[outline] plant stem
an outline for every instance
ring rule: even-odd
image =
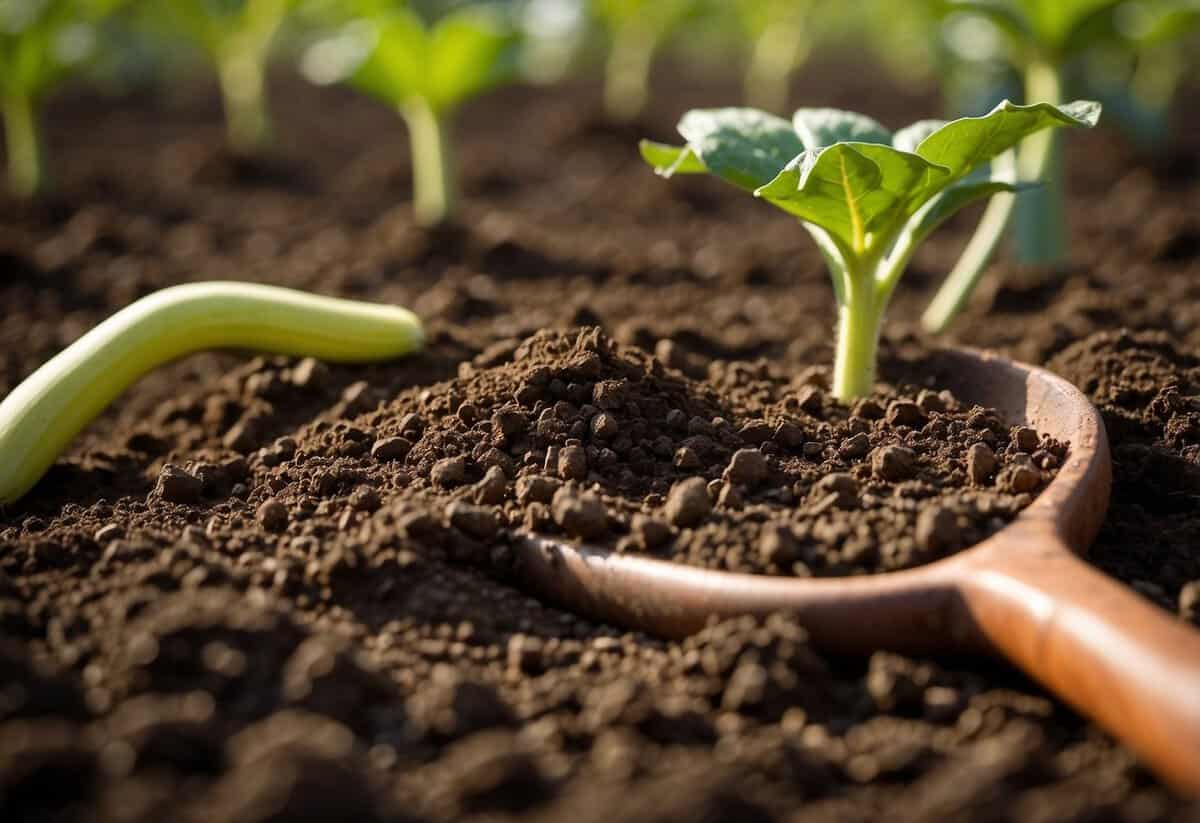
[[[644,108],[649,98],[650,73],[658,39],[650,29],[636,25],[627,25],[616,30],[606,64],[605,72],[604,104],[607,115],[616,121],[629,121],[636,117]]]
[[[424,100],[416,99],[402,108],[402,114],[408,126],[411,145],[415,219],[423,226],[432,226],[444,222],[453,212],[457,195],[453,151],[447,115],[437,111]]]
[[[833,379],[833,394],[838,400],[846,402],[871,393],[874,389],[877,353],[885,300],[878,299],[873,279],[853,270],[846,279],[847,291],[844,301],[839,304],[837,338]]]
[[[771,112],[783,112],[788,104],[791,78],[796,69],[808,56],[809,48],[800,23],[788,21],[768,26],[755,43],[744,81],[744,95],[749,105]]]
[[[12,194],[20,198],[29,198],[45,190],[48,186],[48,180],[45,147],[39,127],[35,101],[30,96],[12,95],[3,100],[3,109],[6,143],[8,187]]]
[[[237,51],[217,58],[217,73],[222,94],[228,143],[234,153],[245,156],[260,154],[271,142],[270,119],[266,105],[265,62],[256,53]]]
[[[921,321],[924,328],[934,334],[942,334],[965,306],[983,274],[991,256],[1006,230],[1018,196],[1010,193],[999,193],[991,198],[975,231],[956,264],[922,315]],[[993,173],[1003,176],[1011,171],[1015,160],[1011,151],[993,160]]]
[[[1063,187],[1061,137],[1056,129],[1047,129],[1025,138],[1018,154],[1019,177],[1023,181],[1041,181],[1041,185],[1018,195],[1014,217],[1015,256],[1018,263],[1040,265],[1059,265],[1067,255],[1067,244]],[[1026,104],[1044,102],[1058,105],[1062,100],[1062,79],[1058,67],[1045,60],[1034,60],[1027,68],[1025,74],[1025,100]]]

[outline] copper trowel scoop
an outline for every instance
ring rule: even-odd
[[[700,629],[710,617],[792,611],[805,625],[815,646],[834,652],[855,654],[887,649],[911,653],[985,651],[1003,655],[1068,703],[1110,731],[1138,753],[1162,778],[1182,792],[1200,796],[1200,634],[1080,559],[1100,528],[1110,498],[1111,464],[1103,422],[1098,412],[1073,385],[1044,370],[972,350],[953,350],[942,356],[937,380],[962,400],[998,409],[1011,423],[1023,423],[1070,445],[1068,460],[1048,487],[1013,523],[974,547],[921,568],[880,575],[834,579],[799,579],[720,572],[526,535],[517,548],[521,581],[541,596],[580,613],[659,636],[680,637]]]

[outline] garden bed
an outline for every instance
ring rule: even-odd
[[[1127,752],[1001,662],[874,656],[867,661],[823,658],[789,617],[725,622],[677,644],[620,632],[541,605],[508,584],[502,528],[527,522],[557,531],[553,491],[487,487],[489,467],[514,476],[527,459],[577,485],[599,481],[607,519],[596,539],[643,551],[633,509],[665,503],[684,441],[724,418],[733,437],[695,470],[719,478],[737,448],[764,446],[747,426],[807,387],[818,388],[805,443],[828,416],[833,438],[790,476],[772,451],[765,485],[719,507],[717,521],[678,542],[690,560],[727,567],[762,556],[763,526],[744,510],[805,501],[819,468],[872,472],[870,455],[837,454],[857,432],[818,392],[830,353],[831,293],[819,254],[791,218],[706,180],[658,181],[636,155],[637,137],[668,138],[678,112],[720,101],[708,85],[676,88],[660,118],[622,130],[603,125],[594,87],[506,91],[469,109],[460,126],[464,203],[459,227],[428,232],[411,225],[404,131],[392,113],[337,90],[316,91],[283,77],[274,97],[284,142],[277,160],[247,164],[224,156],[215,95],[198,88],[173,100],[65,101],[50,121],[62,190],[43,205],[0,205],[1,391],[112,311],[159,287],[201,278],[249,279],[408,305],[429,322],[426,354],[389,365],[349,367],[221,354],[194,357],[149,376],[89,431],[29,496],[0,517],[0,676],[13,699],[0,701],[0,800],[18,818],[41,809],[98,810],[114,819],[268,819],[271,811],[399,820],[518,813],[541,819],[942,819],[962,811],[1020,820],[1112,817],[1143,821],[1186,812]],[[1018,275],[982,296],[956,327],[958,339],[1048,367],[1080,386],[1102,409],[1114,450],[1114,502],[1091,557],[1161,607],[1200,621],[1200,141],[1193,96],[1181,100],[1177,152],[1151,169],[1108,133],[1070,134],[1077,267],[1046,284]],[[687,413],[683,426],[614,410],[612,436],[641,420],[671,446],[575,473],[572,425],[596,426],[596,383],[625,376],[659,381],[650,394]],[[934,236],[899,289],[885,344],[883,377],[904,385],[904,363],[926,350],[914,320],[964,238],[962,221]],[[934,110],[928,97],[872,91],[867,72],[813,68],[798,100],[868,112],[895,126]],[[525,433],[495,417],[526,386],[545,393],[520,414],[527,428],[549,407],[555,456],[509,447]],[[589,398],[574,396],[569,373],[598,348],[607,353]],[[529,359],[558,373],[542,384],[514,365]],[[846,570],[842,555],[802,566],[812,574]],[[1001,459],[1014,434],[996,425]]]

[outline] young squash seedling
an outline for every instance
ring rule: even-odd
[[[271,142],[271,124],[266,95],[266,71],[272,45],[295,0],[167,0],[162,7],[180,29],[199,45],[214,63],[223,101],[228,144],[235,153],[242,155],[260,154]]]
[[[121,5],[121,0],[0,0],[0,101],[4,120],[7,161],[7,185],[12,194],[21,198],[32,197],[49,186],[48,162],[39,120],[40,108],[47,94],[93,54],[98,36],[98,26]]]
[[[1059,104],[1064,99],[1068,68],[1079,56],[1105,42],[1115,43],[1131,11],[1148,17],[1139,25],[1153,27],[1156,38],[1183,31],[1192,19],[1187,9],[1195,0],[935,0],[951,31],[963,34],[959,52],[970,57],[982,51],[978,38],[989,36],[975,27],[955,25],[974,17],[990,22],[993,36],[999,36],[1007,61],[1016,68],[1022,79],[1025,99]],[[1031,136],[1018,147],[1016,161],[1018,180],[1043,183],[1018,196],[1006,195],[992,199],[970,249],[946,280],[922,319],[925,327],[934,332],[943,331],[961,309],[1009,224],[1013,223],[1016,260],[1021,263],[1048,266],[1060,265],[1068,253],[1066,209],[1064,205],[1061,139],[1052,130]]]
[[[1093,126],[1099,117],[1100,105],[1084,100],[1061,106],[1042,103],[1021,106],[1005,101],[986,115],[950,121],[922,120],[894,134],[868,116],[831,109],[800,109],[791,122],[759,110],[740,108],[689,111],[677,126],[687,144],[681,147],[642,141],[642,157],[662,175],[707,172],[750,192],[798,218],[815,240],[830,270],[838,306],[838,323],[832,393],[843,402],[870,393],[874,386],[878,342],[884,314],[891,296],[916,248],[936,227],[966,205],[992,195],[1014,191],[1014,184],[990,171],[986,165],[1030,135],[1057,126]]]
[[[428,27],[416,13],[404,8],[395,8],[385,4],[363,5],[362,15],[345,23],[334,35],[314,43],[303,58],[306,76],[320,84],[342,81],[396,108],[408,126],[412,157],[415,215],[422,225],[437,225],[452,216],[456,203],[457,193],[451,122],[456,109],[467,100],[512,77],[516,72],[518,35],[502,16],[487,6],[466,6],[446,15]]]
[[[630,121],[642,112],[650,97],[650,78],[653,61],[663,42],[680,27],[697,6],[697,0],[592,0],[593,14],[609,35],[609,51],[605,66],[604,97],[605,110],[610,118],[617,121]]]

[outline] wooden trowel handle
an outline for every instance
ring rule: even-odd
[[[1200,632],[1166,613],[1073,555],[1065,545],[1013,552],[1003,563],[980,564],[972,569],[963,584],[964,604],[984,641],[1024,669],[1030,675],[1132,748],[1165,780],[1187,795],[1200,796]]]

